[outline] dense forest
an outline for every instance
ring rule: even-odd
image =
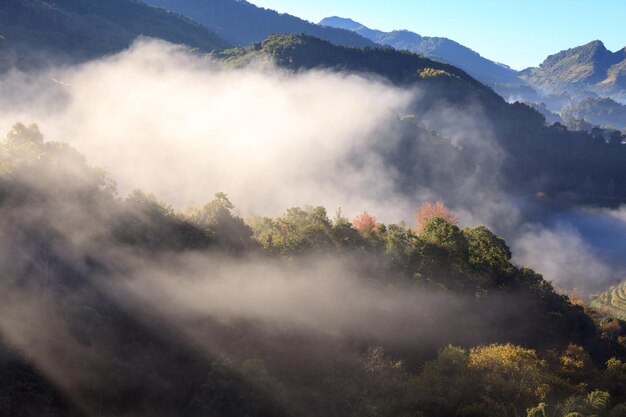
[[[3,234],[0,378],[0,409],[3,416],[82,415],[220,416],[337,415],[374,416],[398,415],[451,416],[621,416],[624,410],[626,379],[624,323],[596,312],[574,297],[559,295],[538,273],[510,263],[511,253],[505,242],[483,226],[459,229],[454,215],[440,203],[423,205],[417,212],[415,225],[378,223],[368,212],[349,220],[340,213],[330,217],[323,207],[293,207],[279,217],[240,218],[225,193],[203,206],[180,212],[140,191],[119,197],[114,181],[65,144],[45,141],[37,126],[16,124],[0,146],[0,227]]]
[[[138,36],[147,36],[187,45],[207,52],[228,47],[228,43],[205,27],[191,20],[164,10],[150,7],[141,1],[133,0],[88,1],[80,0],[8,0],[0,3],[0,31],[12,49],[19,53],[18,67],[25,70],[31,70],[47,66],[55,62],[72,62],[94,58],[121,51],[130,46]]]

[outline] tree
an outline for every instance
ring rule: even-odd
[[[419,269],[424,244],[413,231],[402,225],[387,225],[385,235],[384,233],[385,252],[390,262],[392,267],[403,272],[410,277],[414,275]]]
[[[479,387],[472,378],[469,369],[469,356],[467,350],[450,345],[441,350],[437,358],[426,363],[421,373],[408,384],[414,408],[423,411],[428,415],[452,415],[464,405],[471,403],[478,396]]]
[[[589,384],[594,384],[600,375],[590,356],[582,346],[569,344],[560,357],[561,366],[559,371],[559,375],[580,390],[585,390]]]
[[[234,206],[228,198],[226,194],[222,192],[217,192],[213,200],[200,209],[194,211],[189,215],[189,219],[192,223],[201,228],[215,233],[220,243],[227,248],[237,251],[243,250],[252,246],[252,231],[241,218],[233,214]]]
[[[325,250],[334,249],[336,244],[347,243],[342,241],[342,237],[338,237],[332,223],[328,218],[325,207],[318,206],[305,208],[295,207],[288,209],[284,215],[274,220],[268,219],[257,222],[253,225],[255,238],[266,247],[270,246],[273,250],[286,255],[292,255],[310,250]],[[360,236],[357,232],[350,228],[354,234]],[[353,237],[348,237],[348,241],[354,241]],[[339,229],[347,230],[340,224]]]
[[[427,202],[422,204],[416,213],[416,225],[415,230],[418,234],[421,233],[426,224],[432,219],[436,217],[440,218],[450,224],[455,225],[459,222],[455,215],[450,212],[441,201],[433,203]]]
[[[44,138],[36,124],[32,124],[27,126],[21,123],[16,123],[12,128],[0,145],[0,173],[8,173],[14,170],[23,164],[35,161],[45,152],[44,147]]]
[[[425,224],[420,233],[420,237],[426,242],[441,248],[445,250],[453,257],[464,260],[467,256],[467,242],[464,235],[457,226],[440,217],[433,217]]]
[[[600,324],[600,328],[603,337],[607,338],[612,341],[616,339],[616,337],[620,335],[622,331],[622,327],[618,319],[609,319],[604,321]]]
[[[626,364],[617,358],[610,358],[606,364],[606,369],[604,372],[604,378],[608,383],[611,392],[614,397],[621,397],[626,394]]]
[[[338,249],[348,249],[363,248],[368,246],[365,236],[355,229],[352,222],[342,214],[340,207],[337,211],[336,215],[332,222],[332,238]]]
[[[510,344],[495,344],[487,346],[470,349],[469,360],[469,368],[476,373],[484,398],[485,397],[496,403],[505,404],[507,408],[511,410],[511,415],[521,415],[521,410],[526,410],[533,405],[544,401],[550,390],[549,384],[552,379],[547,369],[545,361],[539,359],[535,351]]]
[[[510,250],[505,241],[483,226],[479,226],[475,228],[467,228],[463,230],[463,234],[467,242],[469,253],[469,262],[473,265],[479,267],[486,267],[498,270],[507,270],[511,268],[510,260],[512,255]]]
[[[366,211],[360,215],[356,216],[352,221],[353,227],[359,232],[363,234],[369,233],[375,231],[376,225],[377,225],[376,218],[370,215]]]

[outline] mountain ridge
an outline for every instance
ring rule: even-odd
[[[587,131],[571,131],[559,124],[547,126],[545,116],[530,106],[520,102],[508,103],[492,89],[476,80],[459,68],[412,53],[391,48],[351,48],[334,45],[326,41],[303,35],[273,35],[265,41],[247,47],[217,52],[211,55],[229,66],[243,67],[256,60],[266,60],[281,68],[295,72],[317,69],[355,73],[385,78],[398,87],[419,88],[421,98],[411,106],[411,114],[423,119],[434,128],[441,120],[437,115],[442,109],[466,111],[468,106],[479,107],[499,146],[509,157],[500,177],[509,189],[517,189],[520,194],[534,195],[538,193],[553,196],[555,202],[566,206],[575,202],[587,202],[591,204],[616,204],[622,201],[617,195],[626,195],[626,182],[622,180],[623,160],[626,148],[596,141]],[[589,176],[596,184],[615,183],[615,194],[605,194],[602,187],[596,187],[593,194],[581,186]],[[414,161],[406,161],[406,167],[414,166]],[[581,165],[580,159],[591,162]]]
[[[595,40],[586,44],[560,51],[547,57],[538,67],[530,67],[520,72],[520,76],[532,85],[546,93],[558,93],[585,89],[603,96],[610,96],[614,95],[626,97],[626,47],[613,52],[608,50],[602,41]]]
[[[242,46],[262,41],[272,34],[302,33],[320,38],[339,45],[356,47],[377,46],[374,42],[350,31],[334,28],[326,28],[288,14],[282,14],[272,10],[259,7],[245,0],[145,0],[145,3],[155,7],[159,7],[186,16],[215,31],[222,37],[234,45]]]
[[[43,61],[58,56],[70,61],[89,59],[120,51],[128,47],[139,36],[154,37],[178,44],[182,44],[208,52],[213,50],[227,48],[230,44],[203,26],[185,17],[149,6],[137,0],[110,0],[105,3],[97,0],[9,0],[0,3],[0,25],[3,34],[11,48],[25,55],[44,55]]]
[[[475,51],[447,38],[441,37],[426,37],[407,30],[396,30],[387,32],[371,29],[364,25],[351,19],[334,16],[320,20],[319,24],[331,27],[339,27],[353,31],[380,44],[410,51],[457,66],[482,82],[490,85],[503,84],[525,84],[523,80],[518,79],[516,71],[503,64],[488,60]]]

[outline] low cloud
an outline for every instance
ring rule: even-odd
[[[437,148],[419,147],[422,157],[414,165],[427,165],[427,178],[416,174],[406,177],[383,156],[398,145],[397,122],[422,95],[416,90],[400,89],[368,76],[316,70],[293,74],[263,63],[240,69],[230,69],[180,47],[153,40],[141,40],[123,53],[75,67],[56,69],[38,78],[15,72],[0,79],[0,129],[7,131],[15,121],[37,122],[48,139],[66,141],[86,156],[90,164],[105,168],[117,182],[121,196],[136,188],[150,192],[179,209],[205,203],[218,191],[226,192],[242,214],[278,215],[290,206],[325,205],[331,213],[340,206],[348,217],[366,210],[383,222],[413,221],[413,211],[425,200],[444,200],[457,214],[463,227],[484,224],[509,238],[517,263],[532,266],[558,285],[591,288],[618,279],[610,263],[594,254],[593,246],[575,229],[528,227],[523,214],[499,187],[500,166],[506,159],[479,107],[441,106],[424,116],[425,127],[435,129],[460,152],[439,152]],[[401,181],[408,182],[408,187],[399,187]]]
[[[541,273],[558,288],[562,290],[578,289],[588,293],[605,289],[609,285],[621,279],[620,273],[598,255],[594,248],[587,243],[576,229],[570,226],[562,225],[550,229],[536,226],[526,226],[525,229],[513,243],[514,262],[531,268]]]
[[[8,93],[1,101],[8,102],[13,94],[27,90],[20,100],[31,104],[18,107],[23,111],[5,111],[0,120],[5,131],[15,120],[36,121],[49,139],[66,141],[86,155],[89,163],[106,168],[118,182],[122,195],[135,187],[151,192],[179,207],[207,202],[218,191],[225,191],[244,213],[277,214],[289,206],[319,204],[355,212],[375,206],[381,212],[399,216],[398,203],[394,195],[393,173],[372,153],[359,154],[361,163],[357,166],[348,162],[349,157],[377,141],[390,122],[409,103],[410,93],[357,75],[312,71],[295,74],[260,66],[238,69],[226,69],[202,56],[193,55],[180,47],[155,41],[140,41],[127,51],[109,58],[49,74],[47,78],[57,80],[32,101],[29,84],[22,79],[3,82]]]

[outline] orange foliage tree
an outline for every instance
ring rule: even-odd
[[[446,208],[443,202],[439,201],[434,203],[426,202],[422,204],[416,213],[416,224],[415,231],[420,234],[425,225],[433,218],[438,217],[449,223],[454,225],[458,223],[458,218]]]
[[[356,216],[352,221],[352,225],[358,232],[363,233],[367,233],[373,231],[376,227],[377,223],[376,218],[372,216],[366,212],[365,212],[360,215]]]

